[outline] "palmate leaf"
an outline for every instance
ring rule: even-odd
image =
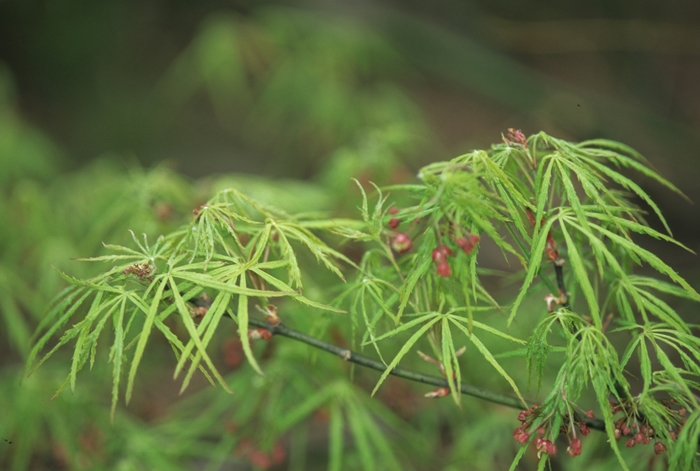
[[[248,336],[248,296],[243,294],[239,294],[238,301],[238,307],[235,319],[237,320],[238,326],[239,336],[245,356],[253,369],[260,375],[264,375],[253,354],[250,345],[250,340]],[[239,277],[239,287],[246,290],[246,275],[244,274]]]
[[[110,411],[110,420],[113,424],[119,395],[119,386],[121,378],[121,373],[124,351],[124,344],[125,332],[123,324],[128,297],[124,296],[119,304],[119,309],[117,315],[113,317],[114,337],[114,342],[110,350],[109,359],[113,364],[112,379],[112,399]]]
[[[456,405],[461,408],[461,392],[459,386],[461,383],[461,373],[457,355],[450,329],[449,321],[447,317],[442,317],[441,322],[441,355],[442,363],[445,369],[445,374],[448,384],[450,392]]]
[[[200,360],[203,359],[209,368],[213,375],[219,382],[226,391],[230,392],[227,384],[221,376],[206,352],[206,348],[211,335],[209,335],[209,339],[202,340],[180,293],[177,285],[173,277],[169,275],[168,282],[171,287],[176,306],[181,315],[182,320],[190,336],[190,340],[186,346],[175,370],[174,377],[176,378],[184,365],[184,360],[188,358],[192,349],[196,346],[197,352],[194,358],[184,381],[180,392],[184,391],[188,385],[192,375],[198,366]],[[226,307],[227,302],[230,298],[230,293],[223,293],[224,298],[218,297],[219,303],[215,306],[213,303],[210,309],[211,313],[207,313],[207,322],[199,325],[203,330],[209,323],[214,323],[216,327]],[[222,308],[220,303],[226,301]]]
[[[422,317],[409,322],[390,332],[374,340],[378,341],[387,336],[394,335],[400,331],[407,329],[415,325],[425,321],[425,324],[409,338],[396,355],[392,361],[387,367],[380,377],[371,394],[374,395],[378,389],[391,372],[419,339],[436,323],[443,317],[440,313],[429,313]]]
[[[305,305],[319,309],[339,313],[345,313],[344,310],[328,305],[313,301],[296,292],[289,286],[277,278],[260,269],[260,265],[249,268],[250,270],[259,276],[271,285],[280,290],[281,293],[292,293],[287,295],[287,296]]]
[[[345,278],[337,267],[332,261],[334,259],[341,260],[352,265],[352,262],[343,254],[329,247],[309,231],[300,227],[295,227],[292,224],[282,223],[276,227],[282,232],[286,233],[287,236],[300,242],[306,246],[327,269],[337,275],[341,280],[345,281]]]
[[[537,233],[537,237],[533,236],[533,248],[531,252],[527,266],[527,270],[523,284],[513,305],[508,320],[508,326],[510,326],[515,316],[520,305],[523,301],[530,285],[539,271],[541,264],[547,241],[547,235],[554,222],[554,218],[549,218],[544,224]]]
[[[588,305],[589,311],[596,327],[602,330],[602,322],[599,310],[598,302],[594,288],[589,279],[582,257],[577,248],[577,245],[569,234],[566,228],[566,224],[561,223],[560,228],[567,245],[567,253],[577,281],[581,288]]]
[[[50,357],[53,352],[54,352],[69,340],[68,339],[53,348],[50,353],[46,355],[30,370],[29,369],[33,364],[36,357],[50,339],[75,313],[92,293],[83,287],[69,286],[60,293],[56,298],[54,306],[41,321],[34,334],[33,340],[35,340],[27,358],[25,369],[23,377],[30,375]],[[44,334],[36,341],[37,336],[55,317],[59,317]]]
[[[129,372],[126,391],[126,403],[130,401],[136,374],[146,346],[159,306],[163,293],[169,279],[164,275],[159,275],[155,277],[152,285],[158,284],[141,331]]]
[[[679,434],[669,460],[669,469],[680,470],[693,470],[697,469],[697,460],[698,456],[697,445],[700,438],[700,409],[696,408],[689,414],[680,434]]]
[[[464,332],[467,337],[479,351],[487,362],[491,364],[502,377],[508,382],[518,398],[522,401],[523,405],[527,408],[527,403],[520,392],[515,382],[500,365],[493,355],[488,349],[474,334],[469,332],[468,329],[453,319],[450,319],[451,322]]]

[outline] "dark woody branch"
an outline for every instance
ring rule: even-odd
[[[249,325],[268,330],[271,334],[287,337],[307,344],[333,354],[347,361],[379,371],[385,371],[388,367],[380,362],[366,356],[324,341],[288,327],[283,324],[272,325],[261,319],[249,318]],[[488,390],[464,383],[460,383],[459,388],[462,394],[479,398],[491,402],[522,410],[524,409],[522,401],[516,397]],[[447,380],[438,376],[427,375],[408,369],[396,367],[389,373],[396,376],[413,381],[445,388],[449,388]],[[597,419],[581,418],[590,429],[605,430],[604,421]]]

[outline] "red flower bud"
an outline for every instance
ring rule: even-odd
[[[592,410],[588,410],[586,413],[586,416],[591,419],[594,419],[594,414]]]
[[[411,250],[413,245],[412,241],[409,236],[403,233],[399,233],[392,239],[391,244],[392,248],[398,253],[401,254],[405,253]]]
[[[631,448],[635,446],[636,444],[636,442],[634,438],[630,438],[626,443],[625,446],[629,448]]]
[[[389,214],[392,215],[396,215],[399,211],[400,210],[396,207],[393,207],[389,209]]]
[[[480,240],[480,236],[472,234],[467,237],[460,237],[455,240],[455,242],[465,253],[469,255],[477,245]]]
[[[400,222],[401,221],[397,218],[391,218],[388,223],[388,227],[391,229],[395,229],[399,226]]]
[[[579,424],[579,429],[581,433],[583,436],[587,436],[590,432],[590,430],[588,426],[584,423],[580,423],[582,424]],[[616,429],[614,430],[618,430],[620,429]]]
[[[450,277],[452,273],[451,268],[448,262],[444,260],[438,264],[436,271],[437,274],[442,277]]]
[[[660,442],[656,442],[654,446],[654,451],[656,455],[658,455],[664,453],[666,450],[666,448],[664,444]]]
[[[432,260],[436,262],[441,262],[445,260],[449,256],[454,255],[451,249],[445,245],[441,245],[432,251]]]
[[[515,429],[513,433],[513,437],[518,443],[523,444],[527,443],[530,437],[528,433],[521,427],[519,427]]]
[[[544,453],[549,455],[554,457],[557,453],[557,448],[555,444],[549,440],[545,440],[544,444],[543,445],[543,449]]]
[[[616,427],[615,426],[614,432],[614,436],[617,442],[618,441],[619,441],[622,436],[622,431],[620,428]]]
[[[576,438],[574,439],[573,439],[570,445],[567,449],[567,452],[572,458],[581,454],[581,443],[580,439]]]

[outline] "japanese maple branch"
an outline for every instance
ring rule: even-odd
[[[379,371],[385,371],[387,366],[378,361],[363,355],[324,341],[288,327],[283,324],[272,325],[261,319],[249,318],[249,325],[266,329],[274,335],[284,336],[307,344],[333,354],[347,361]],[[495,392],[464,383],[460,383],[459,388],[462,394],[479,398],[491,402],[522,410],[524,405],[521,400],[512,396]],[[395,367],[390,374],[413,381],[445,388],[449,387],[446,379],[431,375],[427,375],[404,368]],[[602,420],[584,418],[583,420],[591,429],[604,430],[605,426]]]

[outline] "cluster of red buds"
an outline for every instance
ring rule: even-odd
[[[437,264],[436,271],[437,274],[442,277],[449,277],[452,275],[452,271],[447,259],[448,257],[453,255],[453,251],[446,245],[442,244],[432,251],[432,260]],[[455,244],[463,250],[468,256],[477,245],[480,239],[479,235],[469,234],[468,235],[459,237],[455,239]]]
[[[613,414],[620,412],[624,412],[624,416],[616,421],[614,431],[615,439],[619,441],[622,437],[629,437],[625,443],[626,447],[631,448],[639,444],[650,444],[653,438],[655,442],[654,447],[654,453],[658,455],[666,452],[666,446],[660,441],[653,427],[642,417],[634,413],[630,406],[623,403],[619,403],[611,401],[610,404]],[[664,404],[675,418],[676,426],[669,426],[668,435],[675,441],[687,419],[683,416],[687,415],[687,410],[683,407],[677,409],[673,408],[674,402],[672,400],[664,402]]]
[[[446,258],[454,254],[451,249],[445,245],[441,245],[432,251],[432,259],[437,265],[436,273],[442,277],[450,277],[452,273],[451,268]]]
[[[432,255],[432,259],[437,265],[437,275],[444,277],[449,277],[452,273],[447,257],[452,256],[454,251],[444,244],[433,250]],[[468,233],[464,234],[462,229],[454,231],[462,234],[453,239],[454,243],[468,255],[476,248],[480,240],[479,235]],[[403,254],[413,249],[413,242],[410,236],[405,232],[395,232],[390,243],[392,249],[399,254]],[[399,227],[401,222],[399,218],[395,217],[399,212],[399,208],[393,207],[387,212],[392,216],[387,223],[388,228],[394,230]],[[414,223],[418,221],[418,219],[414,219]]]
[[[470,255],[473,250],[478,244],[480,240],[480,236],[473,234],[468,234],[465,236],[461,236],[455,239],[456,245],[460,247],[467,255]]]
[[[512,128],[508,128],[507,132],[503,139],[506,144],[515,145],[521,145],[527,148],[528,146],[527,139],[525,135],[521,130]]]
[[[572,457],[579,456],[582,448],[581,441],[576,432],[576,427],[583,436],[589,435],[590,430],[586,423],[575,414],[569,417],[570,426],[562,425],[558,433],[562,433],[566,435],[569,442],[567,449],[567,453]],[[517,442],[524,445],[530,441],[534,422],[541,413],[541,408],[536,404],[528,409],[520,412],[518,416],[521,425],[514,430],[513,437]],[[536,431],[537,435],[533,441],[535,447],[540,457],[542,453],[552,456],[557,454],[557,447],[552,440],[545,438],[546,435],[551,435],[551,430],[547,431],[549,427],[549,420],[545,420],[544,422],[540,422]],[[595,418],[590,410],[586,412],[586,416],[590,418]]]
[[[151,274],[152,268],[148,263],[135,263],[131,266],[129,266],[123,270],[123,274],[126,275],[132,274],[138,276],[142,280],[147,277]]]
[[[409,251],[413,248],[413,242],[408,234],[400,232],[396,232],[391,241],[391,248],[399,254],[403,254]],[[400,223],[400,218],[392,217],[388,222],[388,227],[393,230],[397,228]],[[390,215],[394,216],[398,214],[399,209],[393,206],[389,211]]]
[[[393,230],[397,228],[400,224],[400,220],[396,217],[392,217],[389,221],[388,223],[388,227]],[[399,213],[399,209],[395,207],[391,207],[389,211],[390,215],[394,216]]]

